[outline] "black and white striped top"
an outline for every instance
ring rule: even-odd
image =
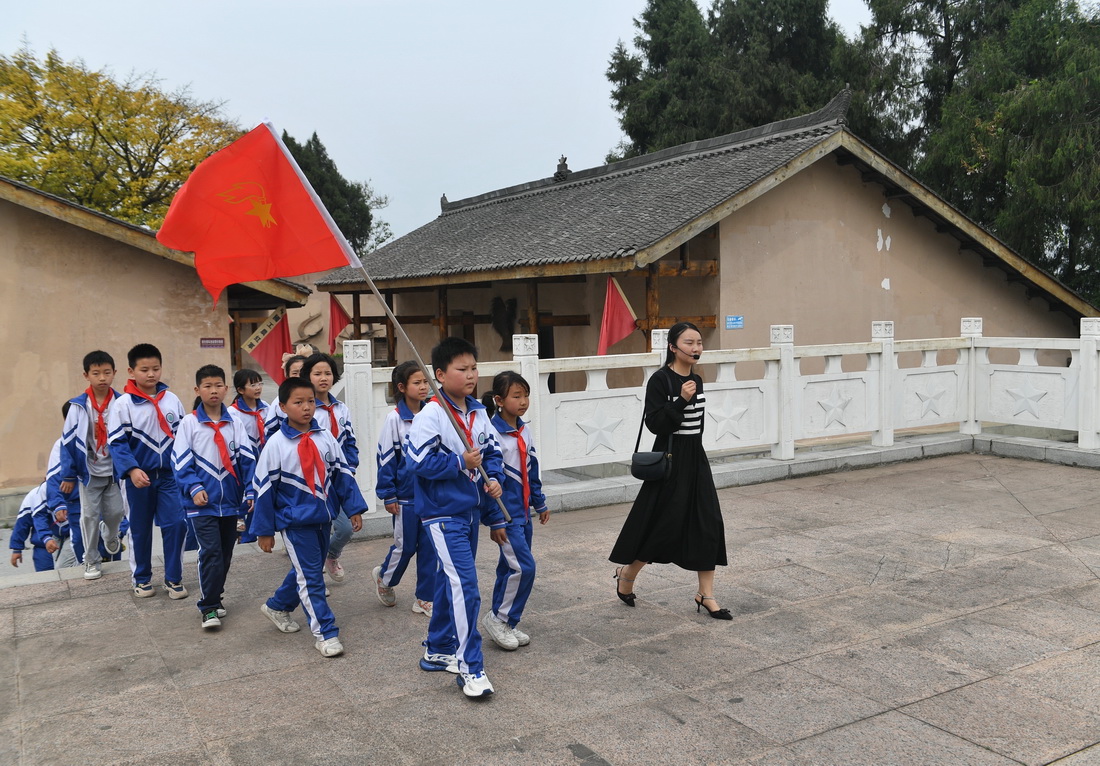
[[[683,410],[683,419],[679,427],[673,435],[684,436],[691,435],[696,436],[702,434],[706,399],[703,390],[701,380],[696,376],[697,389],[694,397],[686,405]],[[684,383],[693,378],[676,374],[671,368],[666,368],[674,387],[673,401],[680,398],[680,389]]]

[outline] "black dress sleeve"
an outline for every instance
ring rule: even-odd
[[[663,367],[652,375],[647,384],[645,404],[645,423],[647,428],[657,436],[668,436],[678,430],[684,417],[684,410],[688,403],[679,396],[679,391],[672,392],[674,381],[669,373]]]

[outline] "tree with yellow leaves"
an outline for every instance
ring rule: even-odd
[[[91,71],[82,60],[66,62],[53,49],[40,62],[26,46],[11,57],[0,56],[0,175],[143,227],[157,229],[174,194],[197,163],[242,135],[239,127],[221,116],[221,103],[196,101],[186,87],[166,94],[152,75],[131,75],[120,82],[107,71]]]

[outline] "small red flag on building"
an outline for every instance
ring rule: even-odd
[[[335,295],[330,294],[329,340],[330,346],[330,353],[335,353],[337,337],[344,328],[351,324],[351,318],[343,308]]]
[[[280,307],[269,316],[242,346],[261,366],[278,385],[284,381],[282,362],[284,354],[293,352],[290,338],[289,325],[285,309]]]
[[[601,325],[597,355],[605,355],[609,347],[626,338],[637,328],[636,315],[626,298],[617,280],[609,275],[608,279],[604,310]]]
[[[173,199],[157,238],[166,247],[195,253],[195,266],[201,281],[216,301],[227,285],[318,272],[349,265],[359,267],[361,263],[272,126],[265,122],[228,146],[208,157],[193,171]]]

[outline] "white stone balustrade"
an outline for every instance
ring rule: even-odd
[[[896,431],[956,424],[962,434],[980,434],[982,422],[1078,431],[1079,447],[1100,450],[1100,319],[1082,318],[1080,338],[984,338],[981,318],[963,318],[958,338],[895,340],[893,321],[872,322],[870,342],[795,346],[793,325],[773,326],[769,348],[706,350],[699,363],[707,394],[704,444],[711,454],[744,450],[769,451],[774,459],[791,460],[800,441],[866,434],[873,446],[890,447]],[[668,331],[655,330],[650,353],[540,360],[536,335],[514,335],[512,361],[480,362],[481,392],[487,391],[493,374],[506,369],[518,370],[533,386],[527,419],[532,423],[543,471],[627,462],[634,447],[645,394],[644,384],[610,388],[607,373],[618,370],[642,371],[644,380],[663,363]],[[375,512],[380,510],[373,497],[375,444],[382,422],[393,405],[389,392],[392,367],[372,367],[369,341],[345,341],[343,397],[351,409],[363,460],[357,479]],[[550,393],[548,380],[553,373],[584,373],[584,389]],[[749,362],[763,377],[738,380],[738,365]],[[652,434],[643,432],[643,450],[652,443]],[[919,360],[916,366],[899,366],[900,359]],[[819,372],[802,373],[803,361]]]

